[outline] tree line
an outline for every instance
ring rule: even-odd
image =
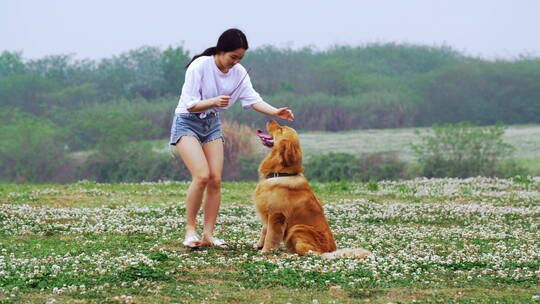
[[[540,119],[540,58],[522,57],[512,60],[491,61],[464,55],[449,47],[439,47],[388,43],[359,46],[339,46],[323,51],[306,48],[298,50],[280,49],[270,46],[249,50],[242,64],[252,68],[251,78],[255,88],[268,101],[293,108],[300,118],[294,127],[309,130],[344,130],[348,129],[429,126],[435,123],[453,123],[465,121],[480,125],[490,125],[500,122],[507,124],[538,123]],[[168,111],[174,107],[180,93],[185,71],[184,67],[192,55],[182,46],[171,46],[165,49],[146,46],[101,60],[75,59],[73,55],[53,55],[26,61],[21,53],[4,51],[0,56],[0,107],[14,107],[26,112],[53,119],[62,111],[70,113],[103,104],[111,104],[127,100],[134,104],[143,101],[155,104],[160,102],[162,111]],[[225,114],[248,125],[259,124],[263,118],[237,107]],[[159,128],[166,123],[158,123],[163,117],[149,117]]]
[[[322,51],[310,48],[295,50],[267,46],[248,51],[241,64],[252,69],[251,78],[255,88],[266,100],[277,106],[290,106],[298,119],[290,125],[300,130],[318,130],[333,131],[366,128],[390,128],[424,126],[467,121],[477,125],[540,123],[540,58],[528,57],[492,61],[465,55],[449,47],[442,47],[387,43],[358,46],[338,46]],[[192,56],[182,45],[163,48],[145,46],[100,60],[77,59],[72,55],[52,55],[36,59],[25,59],[22,53],[3,51],[0,58],[0,180],[65,181],[64,177],[110,176],[110,172],[96,172],[99,163],[113,172],[127,172],[140,179],[136,167],[147,167],[146,172],[155,172],[155,178],[179,178],[176,173],[160,176],[167,164],[160,164],[160,168],[151,168],[146,164],[158,162],[144,160],[152,149],[146,145],[133,146],[133,142],[165,138],[169,136],[170,125],[184,79],[185,65]],[[268,118],[236,106],[224,113],[224,119],[261,129]],[[79,162],[88,166],[66,166],[66,156],[78,151],[95,151],[93,155],[79,157]],[[139,165],[121,164],[120,160],[130,155],[139,160]]]

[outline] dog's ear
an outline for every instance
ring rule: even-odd
[[[301,152],[299,148],[296,144],[291,141],[287,139],[284,139],[280,141],[279,148],[279,153],[282,160],[282,165],[286,167],[288,167],[294,165],[299,161],[301,160]]]

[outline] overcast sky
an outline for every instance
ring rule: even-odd
[[[192,54],[214,45],[219,35],[228,28],[237,27],[245,32],[252,48],[267,45],[297,48],[311,45],[321,50],[337,44],[353,46],[376,42],[396,42],[439,46],[444,45],[450,46],[468,55],[485,57],[490,59],[499,58],[512,59],[522,54],[540,57],[540,0],[378,0],[319,1],[315,0],[229,0],[215,1],[193,0],[186,1],[158,0],[147,1],[131,0],[0,0],[0,50],[22,51],[24,58],[35,58],[55,54],[75,54],[77,58],[88,58],[95,59],[112,56],[145,45],[156,46],[164,48],[170,45],[184,45]]]

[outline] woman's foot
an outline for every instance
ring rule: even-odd
[[[196,232],[190,229],[187,229],[185,239],[183,243],[183,245],[189,248],[194,249],[198,248],[202,246],[202,242],[198,237]]]
[[[222,239],[220,239],[212,237],[205,237],[207,236],[203,237],[203,238],[201,246],[215,246],[221,248],[228,248],[228,244]]]

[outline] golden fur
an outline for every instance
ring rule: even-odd
[[[344,249],[337,251],[335,240],[326,218],[320,201],[313,191],[303,174],[302,153],[298,137],[295,130],[286,126],[280,126],[276,121],[270,121],[267,125],[267,130],[274,140],[274,144],[270,152],[259,166],[260,179],[255,192],[256,208],[263,225],[261,236],[257,246],[264,252],[268,252],[279,247],[280,243],[284,241],[289,252],[304,255],[310,252],[321,254],[326,258],[341,257],[367,257],[369,252],[362,249]],[[298,175],[267,178],[268,174],[276,172],[285,173],[299,173]]]

